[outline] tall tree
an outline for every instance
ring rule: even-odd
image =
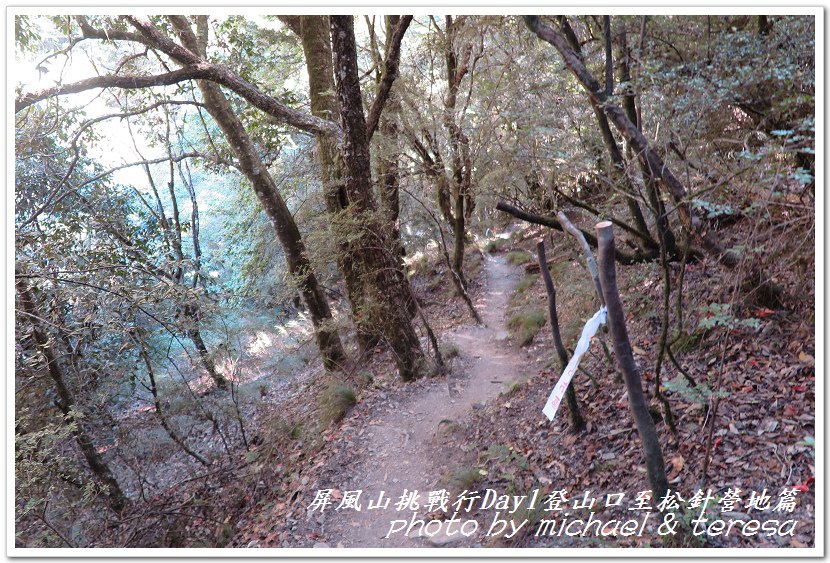
[[[284,16],[280,19],[301,38],[309,82],[309,97],[312,114],[322,119],[337,120],[339,115],[339,107],[335,92],[329,17],[322,16]],[[334,231],[349,230],[349,224],[339,225],[346,217],[342,214],[348,205],[348,198],[345,185],[345,166],[336,139],[327,134],[319,133],[315,135],[317,144],[317,154],[327,211],[332,216]],[[373,324],[360,312],[365,308],[364,297],[364,286],[354,262],[351,249],[353,243],[348,236],[337,236],[337,262],[344,279],[352,311],[352,317],[361,345],[365,348],[375,344],[380,336]]]
[[[352,16],[330,16],[336,90],[340,108],[340,121],[343,133],[342,152],[345,169],[345,189],[349,205],[344,211],[351,223],[357,237],[351,252],[364,285],[364,309],[361,313],[378,326],[394,353],[400,376],[406,381],[424,374],[426,359],[410,316],[412,294],[404,277],[400,275],[389,226],[378,211],[373,192],[369,141],[358,74],[357,53]]]

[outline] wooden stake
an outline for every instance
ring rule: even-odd
[[[652,487],[652,498],[658,500],[666,494],[668,487],[663,455],[655,427],[644,396],[639,368],[634,359],[625,323],[625,317],[617,286],[614,256],[614,239],[612,222],[604,221],[596,225],[598,240],[599,273],[607,310],[607,320],[617,360],[625,382],[628,395],[629,406],[637,428],[645,457],[648,476]]]

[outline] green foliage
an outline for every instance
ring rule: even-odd
[[[499,253],[504,251],[504,249],[512,244],[509,238],[496,238],[487,242],[484,248],[485,253],[494,254]]]
[[[706,330],[697,330],[690,333],[685,333],[678,335],[673,344],[673,348],[676,353],[692,351],[699,348],[705,340]]]
[[[522,378],[522,379],[515,380],[510,382],[506,390],[501,394],[507,397],[514,395],[520,391],[527,383],[526,379]]]
[[[523,347],[531,344],[535,336],[541,328],[546,323],[546,315],[544,311],[539,309],[531,309],[518,312],[511,316],[507,325],[511,336]]]
[[[40,36],[36,25],[32,20],[31,16],[23,15],[15,15],[15,21],[14,34],[16,47],[24,52],[33,52],[37,49]]]
[[[516,285],[515,294],[518,295],[522,294],[534,286],[535,286],[539,279],[539,275],[531,274],[522,278]]]
[[[691,201],[695,207],[702,209],[707,212],[707,218],[713,218],[727,215],[731,215],[735,214],[735,209],[730,205],[723,205],[714,203],[700,199],[695,199]]]
[[[515,463],[519,469],[526,469],[528,465],[527,457],[518,454],[509,446],[498,444],[493,444],[488,449],[487,455],[490,460],[499,462],[505,464]]]
[[[734,315],[731,304],[712,303],[701,307],[700,312],[703,317],[699,320],[698,327],[704,329],[712,329],[718,327],[723,327],[731,330],[742,329],[740,328],[758,330],[761,326],[760,320],[756,318],[739,319]]]
[[[728,392],[721,389],[716,392],[711,390],[707,384],[698,382],[694,387],[690,386],[687,380],[681,375],[677,375],[674,379],[663,382],[663,388],[668,391],[675,393],[687,400],[697,403],[701,409],[705,409],[712,397],[725,398],[729,396]]]
[[[364,370],[360,372],[359,371],[358,376],[362,384],[367,385],[371,385],[375,380],[374,376],[371,371]]]
[[[469,466],[458,470],[451,474],[447,480],[447,488],[453,492],[473,489],[477,483],[479,483],[486,474],[483,469],[473,466]]]
[[[320,421],[324,427],[341,420],[352,406],[356,404],[357,398],[354,390],[346,384],[336,381],[329,383],[321,395],[319,400],[320,410]]]
[[[67,418],[65,422],[50,423],[35,431],[15,434],[15,485],[17,494],[26,500],[16,517],[21,518],[44,505],[49,499],[58,486],[60,476],[67,476],[66,471],[71,459],[63,450],[64,443],[72,441],[78,422],[76,414]]]
[[[444,360],[447,361],[460,356],[460,351],[458,347],[453,343],[449,342],[442,342],[439,348],[441,354]]]

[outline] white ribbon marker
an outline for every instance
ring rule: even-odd
[[[591,340],[598,330],[601,325],[605,323],[607,310],[603,305],[587,322],[584,327],[573,354],[562,375],[551,393],[543,410],[543,414],[547,416],[549,420],[553,420],[568,387],[576,371],[582,356],[588,350]]]

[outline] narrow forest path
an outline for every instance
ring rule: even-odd
[[[463,367],[454,369],[454,375],[416,395],[397,403],[367,422],[369,427],[355,447],[365,452],[340,475],[343,490],[362,490],[361,502],[362,510],[329,510],[320,521],[320,534],[330,547],[390,547],[469,546],[479,543],[476,535],[464,540],[457,534],[451,539],[440,534],[429,540],[414,533],[409,537],[402,532],[385,539],[392,520],[410,518],[414,511],[405,509],[397,513],[395,507],[405,490],[418,490],[421,506],[417,513],[421,518],[425,514],[424,505],[430,491],[445,488],[448,474],[457,471],[464,454],[442,448],[441,433],[454,424],[461,424],[472,409],[505,391],[511,382],[528,375],[534,367],[522,352],[509,343],[505,326],[505,310],[518,278],[518,270],[509,265],[503,256],[486,256],[486,287],[476,305],[487,326],[465,325],[443,334],[442,340],[456,344]],[[369,501],[377,499],[382,489],[391,503],[386,510],[367,510]]]

